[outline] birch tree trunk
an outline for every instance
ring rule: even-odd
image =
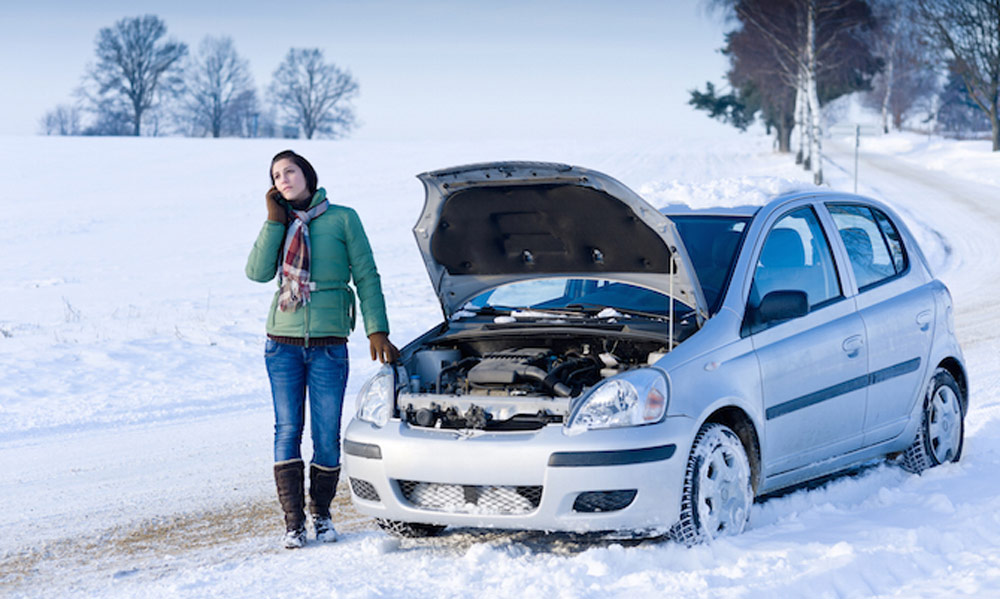
[[[989,98],[991,110],[988,111],[992,133],[992,152],[1000,151],[1000,69],[996,69],[991,76],[991,93],[987,94]],[[1000,31],[1000,21],[996,26]]]
[[[885,92],[883,97],[881,110],[882,112],[883,130],[885,134],[889,133],[889,108],[891,96],[893,88],[894,78],[895,48],[898,35],[898,26],[894,25],[891,41],[889,47],[885,72]]]
[[[810,115],[810,169],[814,175],[814,183],[818,185],[823,184],[822,159],[822,146],[821,137],[822,133],[820,107],[818,97],[816,78],[816,0],[809,0],[807,22],[806,57],[806,77],[807,97]]]
[[[802,84],[802,93],[804,109],[803,110],[803,129],[805,133],[805,157],[803,161],[803,168],[808,171],[812,171],[813,152],[814,150],[812,122],[812,106],[809,98],[808,83],[808,78],[804,76]]]
[[[807,141],[806,108],[806,100],[804,92],[804,78],[801,69],[798,76],[798,82],[796,90],[795,109],[795,125],[797,129],[799,138],[798,151],[796,157],[796,164],[804,164]]]
[[[995,152],[1000,151],[1000,115],[998,115],[997,102],[998,101],[994,100],[994,110],[989,114],[990,118],[992,133],[992,151]]]

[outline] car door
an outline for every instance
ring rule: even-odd
[[[864,326],[854,304],[843,292],[830,244],[813,207],[805,206],[791,211],[778,218],[770,229],[758,257],[747,308],[747,322],[760,368],[766,420],[763,456],[768,476],[776,476],[856,448],[863,442],[867,372],[867,351]],[[765,323],[755,322],[754,311],[768,292],[780,290],[801,290],[807,294],[809,309],[806,315],[784,321]]]
[[[865,444],[870,445],[898,436],[907,424],[914,402],[918,400],[934,333],[935,313],[934,296],[929,284],[908,276],[909,260],[897,228],[883,211],[867,205],[852,203],[828,203],[827,207],[849,257],[852,272],[858,289],[857,306],[867,332],[869,357],[869,386],[865,432]]]

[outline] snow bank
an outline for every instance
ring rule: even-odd
[[[779,195],[794,192],[821,188],[809,183],[772,176],[746,176],[737,178],[724,178],[702,183],[693,183],[685,181],[661,181],[644,184],[637,191],[655,206],[665,211],[670,211],[679,206],[694,209],[727,208],[746,206],[762,206]]]
[[[975,181],[992,185],[1000,185],[1000,152],[992,152],[990,140],[956,140],[905,132],[895,132],[889,135],[876,135],[863,137],[861,141],[861,152],[866,153],[893,156],[924,168],[936,171],[965,180]]]

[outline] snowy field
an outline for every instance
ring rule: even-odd
[[[506,159],[560,161],[593,168],[617,177],[655,204],[725,205],[755,203],[809,180],[762,135],[734,133],[723,140],[665,140],[660,143],[564,141],[405,144],[315,141],[0,137],[0,161],[12,174],[0,192],[0,295],[0,596],[123,597],[590,597],[848,598],[853,597],[997,597],[1000,580],[1000,319],[1000,155],[989,153],[989,142],[954,142],[906,134],[863,140],[859,191],[890,203],[906,218],[937,273],[952,289],[972,387],[963,461],[916,476],[884,464],[754,505],[747,534],[691,549],[664,542],[623,543],[517,533],[447,532],[438,540],[392,540],[353,512],[340,489],[340,543],[291,551],[276,548],[282,530],[271,480],[271,411],[262,355],[264,317],[274,287],[250,282],[242,275],[246,256],[265,215],[263,198],[270,156],[289,145],[312,160],[333,202],[355,207],[366,226],[383,279],[393,339],[399,346],[436,323],[441,316],[410,231],[424,200],[418,172],[464,163]],[[828,139],[826,173],[834,189],[852,190],[853,139]],[[349,415],[354,395],[373,369],[364,336],[356,331],[350,341]]]

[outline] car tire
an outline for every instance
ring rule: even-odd
[[[953,376],[945,369],[939,368],[931,379],[924,397],[921,421],[914,442],[902,455],[900,463],[905,470],[915,473],[919,473],[947,462],[956,462],[960,459],[964,443],[964,409],[961,391]]]
[[[404,538],[422,538],[436,536],[440,534],[447,526],[439,525],[406,522],[376,518],[375,521],[380,528],[391,535]]]
[[[693,442],[686,469],[679,521],[672,527],[670,537],[689,546],[723,536],[740,534],[745,528],[753,501],[750,464],[744,447],[740,439],[730,428],[718,423],[708,423],[702,427]]]

